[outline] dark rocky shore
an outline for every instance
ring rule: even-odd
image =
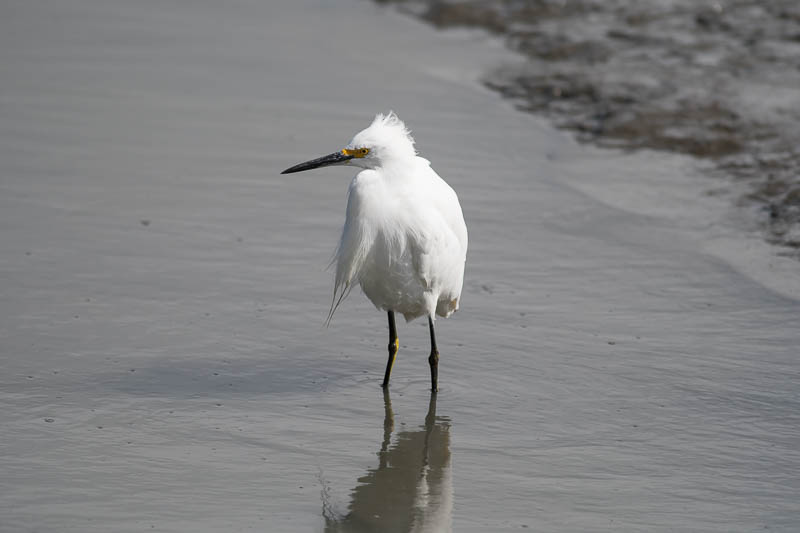
[[[529,58],[525,66],[501,67],[486,75],[484,84],[516,102],[520,110],[545,115],[560,127],[573,131],[579,140],[621,149],[653,149],[689,154],[707,162],[701,166],[709,172],[732,177],[745,192],[738,195],[739,204],[750,211],[768,241],[780,246],[780,253],[800,257],[800,17],[800,4],[793,0],[729,0],[707,1],[681,0],[645,0],[637,2],[618,0],[375,0],[384,4],[399,4],[402,10],[440,27],[478,27],[503,37],[509,47]]]

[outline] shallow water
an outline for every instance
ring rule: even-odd
[[[2,316],[0,323],[0,530],[5,531],[443,531],[599,531],[795,531],[800,523],[800,390],[796,387],[799,304],[788,282],[756,264],[745,269],[718,258],[720,205],[696,180],[657,181],[638,187],[628,176],[646,169],[682,177],[689,165],[660,154],[603,154],[575,144],[548,126],[514,111],[477,82],[485,67],[507,57],[498,42],[472,33],[441,33],[366,2],[158,3],[63,1],[4,4],[0,18],[0,273]],[[343,216],[347,168],[279,177],[286,166],[339,148],[378,111],[392,108],[413,128],[420,151],[459,193],[472,238],[462,310],[438,323],[441,391],[433,411],[428,387],[427,330],[422,321],[400,326],[400,348],[389,399],[379,389],[386,357],[386,318],[355,291],[325,330],[332,281],[327,265]]]

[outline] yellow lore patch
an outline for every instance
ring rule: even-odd
[[[346,148],[341,150],[344,155],[351,156],[355,158],[363,158],[371,151],[367,148],[349,149]]]

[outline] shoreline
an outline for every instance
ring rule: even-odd
[[[758,2],[722,1],[707,5],[677,0],[668,3],[646,2],[633,5],[585,0],[569,2],[543,1],[511,5],[483,0],[373,0],[380,4],[397,6],[400,11],[439,28],[477,27],[503,40],[507,48],[526,58],[525,64],[499,65],[483,75],[484,85],[511,101],[518,110],[544,117],[582,143],[626,151],[649,149],[696,157],[698,171],[718,179],[713,188],[734,191],[730,202],[745,212],[738,220],[746,231],[759,231],[774,254],[800,260],[800,150],[794,141],[800,133],[798,105],[800,95],[800,41],[800,8],[788,1],[761,7]]]

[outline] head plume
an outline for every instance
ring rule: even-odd
[[[370,153],[381,160],[409,158],[417,155],[414,146],[414,141],[405,125],[394,112],[390,111],[387,115],[378,113],[369,127],[356,134],[347,148],[360,148],[365,147],[370,149]]]

